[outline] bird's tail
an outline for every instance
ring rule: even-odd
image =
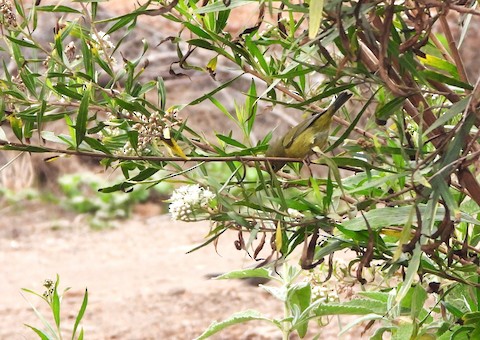
[[[340,93],[335,100],[330,106],[327,110],[327,112],[331,115],[332,115],[342,107],[349,99],[352,95],[351,93],[343,92],[344,93]]]

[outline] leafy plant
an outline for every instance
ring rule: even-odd
[[[44,281],[45,292],[42,294],[37,293],[29,289],[23,288],[23,291],[38,297],[48,304],[53,316],[54,326],[49,322],[45,316],[40,313],[34,305],[29,301],[30,305],[37,316],[42,323],[44,329],[40,329],[30,325],[25,325],[32,329],[42,340],[63,339],[61,323],[61,303],[65,294],[70,288],[66,288],[61,295],[58,290],[59,282],[59,278],[58,274],[55,281],[48,279]],[[81,306],[77,314],[71,335],[71,339],[83,340],[84,336],[83,328],[80,328],[77,336],[78,328],[84,315],[88,302],[88,292],[86,289]]]
[[[365,272],[377,265],[377,275],[385,279],[402,275],[398,289],[389,288],[387,308],[377,315],[392,322],[381,332],[427,336],[414,319],[423,314],[424,293],[418,286],[428,274],[457,283],[470,293],[468,312],[448,300],[450,294],[440,294],[440,305],[446,309],[437,319],[465,318],[465,326],[446,325],[452,336],[470,329],[478,314],[478,262],[480,185],[477,179],[479,83],[469,79],[446,14],[453,11],[466,18],[480,15],[475,2],[457,3],[410,1],[351,2],[314,0],[303,3],[284,1],[178,1],[166,2],[149,0],[130,13],[118,17],[99,19],[97,13],[102,3],[83,1],[73,5],[26,6],[20,1],[3,1],[4,49],[14,64],[10,67],[4,64],[0,85],[1,103],[0,119],[18,141],[0,141],[3,150],[86,156],[101,159],[102,165],[119,168],[126,179],[100,188],[101,193],[128,192],[140,185],[173,182],[186,186],[170,199],[175,218],[187,220],[208,219],[212,224],[204,246],[215,242],[228,230],[239,235],[234,245],[259,261],[288,260],[297,248],[301,251],[300,268],[312,269],[339,251],[350,248],[357,256],[349,264],[351,274],[362,287],[368,283]],[[289,167],[277,173],[269,172],[262,155],[279,132],[269,129],[257,138],[255,133],[260,121],[261,104],[309,112],[321,112],[335,95],[347,91],[355,95],[334,119],[338,126],[330,131],[329,146],[310,161],[289,158]],[[142,15],[160,16],[181,26],[177,35],[163,40],[157,48],[172,43],[179,61],[172,63],[168,74],[177,78],[199,73],[211,76],[216,87],[203,90],[194,100],[167,107],[167,89],[164,78],[142,79],[147,64],[141,60],[150,47],[146,41],[135,59],[118,53]],[[237,133],[216,133],[211,137],[177,113],[209,101],[218,114],[238,126]],[[258,21],[238,34],[228,31],[228,24],[240,6],[258,4]],[[69,18],[59,22],[48,44],[39,43],[35,34],[40,16],[54,12],[69,13]],[[284,335],[295,329],[302,336],[307,323],[296,320],[316,303],[307,299],[290,308]],[[241,85],[244,78],[249,80],[242,90],[246,98],[231,109],[231,99],[222,100],[216,95]],[[405,327],[394,325],[402,316],[402,304],[410,295],[412,302]],[[56,134],[47,124],[52,121],[63,122],[64,131]],[[441,327],[437,327],[435,337],[450,334]],[[219,82],[215,73],[231,69]],[[307,296],[308,287],[298,287]],[[7,135],[2,124],[0,136]],[[349,302],[341,303],[348,310]]]
[[[129,216],[132,206],[137,203],[146,200],[148,197],[149,193],[145,188],[139,187],[129,193],[119,192],[108,194],[97,192],[104,185],[105,180],[90,174],[81,173],[65,175],[59,178],[60,187],[65,197],[60,203],[65,206],[78,212],[83,213],[88,213],[92,215],[90,223],[93,227],[105,227],[111,220],[119,218],[125,218]]]

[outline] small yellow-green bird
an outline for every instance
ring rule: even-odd
[[[301,122],[297,125],[293,127],[282,137],[270,143],[265,155],[267,157],[305,158],[314,153],[312,148],[317,147],[321,149],[324,147],[328,139],[330,127],[334,113],[342,107],[353,94],[344,92],[338,95],[336,99],[328,108],[321,112],[315,113],[309,118]],[[288,162],[281,160],[273,160],[268,162],[274,172],[278,171]]]

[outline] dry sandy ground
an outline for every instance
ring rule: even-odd
[[[256,309],[270,316],[279,317],[283,314],[281,304],[261,289],[239,281],[223,281],[207,279],[208,274],[227,271],[244,267],[251,264],[233,245],[233,235],[227,235],[220,240],[217,253],[212,245],[190,254],[185,253],[202,241],[209,228],[208,223],[183,223],[170,221],[168,216],[138,217],[119,223],[117,227],[100,231],[95,231],[86,226],[81,217],[66,213],[53,206],[33,205],[23,211],[16,211],[14,207],[2,208],[0,224],[0,260],[2,271],[0,278],[0,339],[36,339],[34,333],[25,327],[25,323],[41,328],[40,323],[21,294],[21,288],[28,288],[42,293],[42,281],[60,274],[61,288],[72,287],[66,294],[62,305],[64,312],[63,319],[65,330],[71,329],[82,299],[83,290],[87,287],[89,292],[89,303],[83,323],[86,339],[192,339],[201,334],[212,321],[225,319],[234,312],[250,309]],[[279,332],[267,323],[249,322],[226,330],[211,339],[281,339]],[[338,327],[331,326],[321,332],[321,339],[337,339]],[[43,302],[34,297],[24,293],[27,298],[43,312],[47,312]]]
[[[73,287],[65,296],[66,328],[71,328],[74,316],[80,305],[84,288],[88,287],[90,299],[84,323],[87,339],[190,339],[195,337],[215,319],[221,319],[238,310],[252,308],[272,312],[270,305],[276,303],[267,298],[261,289],[238,282],[214,281],[206,278],[207,274],[242,267],[242,255],[235,250],[231,242],[221,242],[218,255],[212,246],[188,255],[184,254],[201,240],[208,230],[208,223],[172,223],[167,216],[148,218],[140,217],[121,223],[117,228],[94,232],[80,222],[71,221],[72,216],[58,216],[50,219],[53,207],[32,207],[28,215],[11,219],[11,223],[3,223],[0,233],[0,258],[3,274],[0,278],[0,289],[2,296],[0,306],[0,339],[34,339],[33,333],[24,327],[23,323],[41,326],[20,293],[20,288],[25,287],[41,292],[43,280],[59,274],[61,279],[61,287]],[[242,338],[249,338],[248,334],[270,334],[258,325],[251,327],[241,327]],[[42,305],[39,300],[26,295],[37,307]]]

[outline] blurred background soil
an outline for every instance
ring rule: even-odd
[[[0,226],[0,258],[3,274],[0,278],[2,296],[0,306],[0,339],[35,339],[33,332],[25,327],[24,323],[41,328],[41,323],[35,316],[28,303],[21,295],[20,288],[28,288],[43,293],[42,281],[60,275],[60,288],[73,287],[66,294],[63,303],[65,329],[71,329],[82,300],[85,287],[89,292],[89,302],[84,321],[86,339],[191,339],[201,334],[212,321],[224,319],[235,312],[247,309],[256,309],[271,315],[281,313],[280,303],[266,296],[262,289],[236,281],[223,281],[207,279],[209,275],[243,267],[248,261],[234,248],[232,238],[222,238],[217,251],[211,245],[192,254],[185,253],[202,241],[209,228],[208,223],[172,223],[167,215],[150,217],[137,215],[108,229],[94,232],[78,215],[58,211],[55,206],[33,204],[22,212],[3,208]],[[272,328],[259,323],[253,323],[229,331],[216,339],[273,339],[278,338]],[[26,293],[21,293],[45,313],[49,313],[39,299]]]

